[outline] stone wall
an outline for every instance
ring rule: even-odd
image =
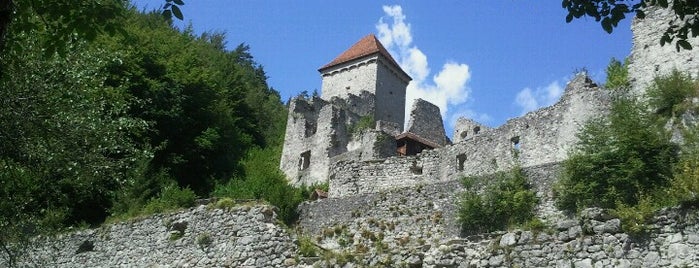
[[[693,50],[683,50],[678,52],[675,47],[675,43],[660,45],[660,38],[668,27],[668,22],[673,20],[675,15],[670,8],[665,9],[661,8],[654,8],[646,11],[646,18],[642,19],[634,19],[632,24],[633,38],[633,44],[630,58],[629,75],[634,92],[638,94],[643,94],[646,88],[652,81],[654,77],[669,74],[674,68],[688,73],[697,78],[699,77],[699,37],[688,39],[693,46]]]
[[[144,218],[104,226],[100,228],[84,230],[48,238],[37,238],[34,245],[21,260],[20,267],[205,267],[276,267],[292,265],[298,248],[289,234],[281,227],[277,225],[274,208],[266,205],[247,205],[226,209],[208,209],[205,205],[177,213],[155,215]],[[0,258],[0,267],[7,267],[6,259]]]
[[[660,211],[649,223],[647,233],[633,236],[623,232],[621,222],[598,209],[589,209],[582,212],[580,218],[565,218],[541,230],[515,230],[460,237],[458,224],[452,222],[456,209],[452,206],[459,182],[423,185],[402,193],[397,191],[371,195],[348,197],[342,202],[330,199],[307,204],[301,207],[307,217],[302,217],[300,225],[318,248],[322,258],[301,256],[294,235],[277,225],[273,208],[266,205],[241,206],[224,209],[211,209],[201,206],[176,213],[149,216],[145,218],[107,225],[97,229],[83,230],[48,238],[37,238],[18,266],[24,267],[385,267],[696,267],[699,263],[699,209],[670,208]],[[334,224],[327,221],[328,214],[345,220]],[[5,258],[0,258],[0,267],[8,267]],[[352,210],[336,209],[346,205],[355,206]],[[315,204],[310,210],[308,204]]]
[[[633,236],[622,232],[620,220],[612,217],[598,209],[590,209],[583,211],[581,218],[565,220],[542,230],[514,230],[507,232],[498,232],[453,239],[435,239],[416,236],[409,232],[399,231],[395,234],[384,234],[386,230],[398,230],[398,225],[393,226],[391,222],[366,220],[364,225],[348,225],[326,231],[318,240],[326,246],[333,246],[332,240],[338,241],[335,251],[344,253],[344,258],[330,259],[316,263],[316,267],[327,267],[347,262],[348,255],[353,257],[351,261],[354,266],[387,267],[568,267],[586,268],[599,267],[695,267],[699,264],[699,211],[671,208],[660,212],[650,221],[647,233]],[[362,246],[357,246],[356,241],[360,241]]]
[[[354,194],[373,193],[392,188],[456,180],[464,176],[482,175],[510,169],[516,165],[523,167],[530,167],[560,162],[566,158],[568,152],[577,142],[576,134],[588,119],[606,113],[610,102],[608,91],[600,90],[586,75],[579,75],[569,83],[560,101],[552,106],[544,108],[510,120],[500,127],[482,132],[474,136],[469,136],[460,142],[441,148],[425,151],[415,156],[392,157],[379,161],[362,162],[342,161],[334,162],[329,171],[330,197],[340,197]]]
[[[377,72],[376,91],[375,90],[377,104],[376,109],[375,119],[380,120],[397,123],[400,127],[401,133],[403,129],[405,121],[406,88],[411,79],[405,73],[382,56],[379,56]]]
[[[366,162],[356,167],[378,175],[372,180],[362,180],[356,182],[363,187],[375,189],[370,193],[366,191],[358,193],[357,188],[345,187],[345,191],[355,191],[339,193],[334,188],[334,179],[330,180],[330,196],[341,196],[303,203],[299,208],[300,216],[298,225],[306,234],[321,235],[325,229],[332,229],[338,226],[359,226],[373,219],[392,224],[399,231],[389,232],[384,230],[385,234],[405,232],[416,238],[453,238],[461,235],[456,214],[459,196],[463,190],[460,178],[439,182],[421,180],[422,176],[413,175],[411,181],[404,178],[411,174],[395,173],[403,171],[383,170],[376,170],[376,163]],[[551,187],[558,177],[560,167],[556,163],[524,168],[523,171],[541,201],[537,209],[537,215],[544,220],[554,222],[563,215],[554,206]],[[389,161],[402,161],[410,158],[390,158]],[[358,162],[345,162],[349,165],[356,165]],[[440,215],[438,221],[432,220],[436,215]],[[484,186],[491,181],[480,181]],[[393,179],[401,176],[403,179]]]
[[[406,131],[413,133],[423,138],[431,141],[441,146],[445,146],[448,139],[446,135],[439,107],[431,103],[421,99],[416,99],[413,104],[411,110],[410,117]]]
[[[452,143],[458,143],[467,139],[473,136],[481,134],[487,132],[492,129],[471,119],[463,117],[457,119],[455,124],[452,139]]]
[[[321,94],[322,98],[329,101],[333,97],[345,98],[350,94],[359,95],[361,91],[368,91],[375,94],[377,77],[378,55],[371,57],[367,57],[357,60],[344,63],[321,74],[322,76],[322,90]]]
[[[335,97],[327,101],[317,97],[307,99],[301,96],[294,98],[290,101],[284,144],[279,168],[285,173],[291,184],[298,186],[318,184],[327,181],[328,174],[331,158],[353,149],[348,146],[354,137],[349,132],[349,127],[359,121],[361,117],[374,114],[375,95],[363,90],[359,95],[349,95],[344,99]]]

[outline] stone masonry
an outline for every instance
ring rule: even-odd
[[[647,10],[645,19],[634,19],[632,24],[633,38],[633,44],[630,57],[629,72],[629,77],[632,84],[632,88],[636,94],[642,95],[644,91],[652,82],[655,77],[669,74],[674,68],[692,75],[695,79],[699,77],[699,38],[691,38],[688,40],[693,47],[693,50],[683,50],[678,52],[675,47],[675,43],[660,45],[660,38],[668,26],[668,21],[680,19],[673,16],[675,16],[671,9],[655,8]]]
[[[626,234],[620,220],[599,209],[587,209],[578,217],[564,215],[553,206],[552,184],[556,182],[563,161],[577,141],[576,134],[588,119],[608,113],[611,96],[582,73],[570,81],[558,103],[510,120],[500,127],[490,128],[466,118],[457,120],[452,144],[444,137],[438,110],[428,103],[417,104],[407,129],[444,146],[409,156],[396,156],[395,139],[403,130],[405,87],[410,79],[373,35],[369,35],[320,70],[323,80],[323,97],[298,97],[290,100],[286,135],[280,168],[295,186],[329,182],[329,198],[306,202],[299,206],[298,232],[309,239],[324,258],[301,256],[298,235],[279,225],[273,208],[263,204],[245,204],[222,209],[200,206],[176,213],[159,214],[91,229],[74,231],[54,237],[36,237],[19,261],[19,266],[70,267],[697,267],[699,263],[699,210],[695,207],[667,208],[655,214],[644,235]],[[520,166],[540,199],[536,214],[547,226],[540,230],[512,230],[469,236],[460,227],[457,216],[458,198],[464,190],[459,179],[465,176],[477,177],[510,168]],[[675,68],[696,75],[699,69],[699,39],[691,39],[695,50],[676,53],[673,45],[659,46],[658,41],[670,14],[668,10],[649,10],[647,18],[633,22],[634,42],[629,69],[634,91],[640,95],[653,76],[666,73]],[[6,255],[0,251],[0,267],[8,266]],[[370,118],[370,126],[357,126]]]
[[[323,82],[321,98],[314,97],[308,99],[302,96],[294,98],[289,102],[289,113],[280,167],[293,185],[314,185],[328,182],[330,169],[339,159],[360,161],[380,159],[396,155],[396,138],[403,130],[406,87],[411,78],[402,70],[374,35],[367,35],[332,61],[319,69]],[[409,130],[417,133],[410,133],[425,141],[442,146],[448,143],[438,107],[420,99],[415,105],[410,117]]]
[[[441,116],[439,107],[429,102],[422,99],[416,99],[413,104],[411,111],[410,119],[407,127],[407,131],[421,137],[430,138],[431,141],[441,146],[447,145],[448,139],[445,134],[444,125]]]
[[[76,231],[55,237],[38,237],[19,261],[18,267],[280,267],[294,265],[294,257],[298,255],[297,247],[289,233],[277,224],[276,215],[273,207],[261,204],[238,205],[231,208],[209,208],[204,205],[176,213],[158,214],[143,218],[103,226],[99,228]],[[6,259],[0,257],[0,267],[7,267]]]

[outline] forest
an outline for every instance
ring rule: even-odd
[[[126,1],[107,1],[101,6],[62,6],[58,15],[27,3],[17,3],[14,16],[3,33],[0,54],[0,201],[0,247],[7,254],[17,242],[38,234],[53,233],[70,228],[95,226],[105,222],[192,206],[198,198],[220,197],[265,200],[279,207],[280,217],[289,223],[295,218],[295,206],[307,195],[302,190],[288,186],[278,167],[286,120],[286,108],[278,93],[267,84],[264,68],[256,62],[245,44],[227,50],[225,34],[212,32],[196,35],[191,28],[176,29],[171,19],[160,12],[139,12]]]

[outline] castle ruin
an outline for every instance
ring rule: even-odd
[[[447,141],[438,107],[425,101],[417,101],[411,116],[408,132],[403,133],[406,88],[411,78],[398,64],[373,34],[364,37],[329,63],[319,69],[322,79],[322,93],[320,97],[315,96],[308,98],[302,95],[292,99],[289,104],[289,113],[280,167],[293,185],[311,185],[327,182],[331,166],[340,159],[360,161],[374,159],[381,159],[399,154],[397,141],[402,143],[401,155],[415,154],[424,150],[446,145]]]

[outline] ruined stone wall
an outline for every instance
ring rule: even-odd
[[[597,88],[587,76],[579,75],[569,83],[560,101],[552,106],[544,108],[510,120],[502,126],[468,138],[456,144],[432,150],[427,150],[415,156],[389,158],[382,161],[362,162],[353,163],[348,161],[334,163],[330,171],[330,197],[339,197],[353,194],[372,193],[395,187],[403,187],[420,183],[431,183],[455,180],[464,176],[482,175],[510,169],[516,165],[528,167],[560,162],[566,158],[568,152],[577,141],[576,134],[588,119],[606,113],[610,101],[608,92]]]
[[[399,214],[406,209],[398,208],[398,215],[391,218],[365,218],[346,224],[324,229],[316,238],[322,245],[353,257],[351,263],[358,266],[381,267],[583,267],[697,267],[699,263],[699,211],[676,208],[666,209],[656,214],[649,224],[647,234],[633,236],[623,232],[620,220],[609,216],[606,212],[598,209],[584,210],[580,218],[563,220],[542,230],[513,230],[506,232],[496,232],[460,238],[445,238],[442,228],[436,226],[440,220],[439,214],[416,213],[416,219],[427,218],[414,223],[425,231],[414,234],[402,224],[405,217]],[[313,264],[320,267],[328,267],[341,262],[333,258]]]
[[[177,213],[152,215],[145,218],[107,225],[96,229],[83,230],[48,238],[37,238],[34,243],[23,256],[18,266],[23,267],[277,267],[293,265],[298,248],[288,233],[277,224],[274,208],[266,205],[236,206],[229,209],[209,209],[205,206],[201,206]],[[7,267],[6,259],[0,257],[0,267]]]
[[[487,132],[492,129],[471,119],[463,117],[457,119],[455,124],[452,139],[452,143],[458,143],[462,141],[466,140],[473,136],[481,134]]]
[[[661,210],[649,223],[647,234],[632,236],[623,232],[621,222],[599,209],[589,209],[582,212],[580,218],[563,218],[541,230],[515,230],[460,237],[458,223],[452,223],[456,209],[453,204],[459,185],[456,181],[450,183],[426,185],[408,191],[349,197],[342,200],[329,199],[306,204],[300,208],[303,213],[301,224],[311,241],[324,249],[317,249],[324,257],[301,257],[295,236],[277,224],[273,208],[265,205],[240,206],[226,209],[211,209],[201,206],[176,213],[155,215],[130,221],[106,225],[97,229],[81,230],[54,237],[37,237],[17,265],[22,267],[429,267],[696,267],[699,263],[699,210],[675,208]],[[6,259],[0,257],[0,267],[8,267]],[[334,223],[328,221],[327,215],[336,215]]]
[[[322,73],[322,91],[321,95],[324,100],[329,100],[333,97],[346,98],[349,94],[358,95],[363,91],[368,91],[373,94],[376,90],[377,78],[377,60],[378,56],[364,58],[339,65],[331,70]]]
[[[431,141],[441,146],[445,146],[448,139],[446,135],[439,107],[427,101],[420,99],[416,99],[412,105],[410,117],[407,128],[407,132],[413,133],[423,138]]]
[[[280,163],[280,168],[293,185],[310,185],[327,177],[327,167],[329,163],[328,148],[332,147],[333,142],[338,143],[338,141],[333,141],[332,133],[336,131],[332,127],[333,116],[339,116],[336,109],[331,104],[317,97],[309,101],[302,98],[294,98],[290,103],[290,110],[287,125],[283,150]]]
[[[342,196],[304,203],[299,208],[300,215],[299,225],[305,234],[320,235],[324,230],[344,225],[360,225],[372,219],[382,221],[395,227],[397,233],[408,233],[415,239],[453,238],[459,236],[461,231],[459,227],[457,216],[459,197],[463,190],[460,178],[446,181],[436,182],[411,173],[412,171],[377,169],[378,163],[366,162],[362,165],[349,161],[344,163],[378,175],[371,180],[362,180],[356,183],[377,190],[370,193],[360,191],[355,187],[344,187],[342,193],[332,192],[331,196]],[[533,186],[540,201],[537,214],[540,218],[552,222],[561,217],[560,213],[554,206],[551,188],[557,177],[560,167],[557,163],[524,168],[523,172]],[[412,161],[408,158],[390,158],[390,161]],[[334,192],[334,180],[331,179],[329,189]],[[491,181],[479,181],[484,185],[488,185]],[[397,177],[410,178],[398,180],[393,177]]]
[[[674,14],[671,9],[654,8],[647,10],[645,19],[634,19],[632,24],[633,38],[633,44],[630,58],[629,75],[634,92],[638,94],[643,94],[648,86],[652,81],[654,77],[668,74],[675,68],[693,75],[696,79],[699,75],[699,37],[689,39],[694,49],[692,50],[683,50],[678,52],[675,47],[675,43],[660,46],[660,38],[668,26],[668,22],[674,19]]]

